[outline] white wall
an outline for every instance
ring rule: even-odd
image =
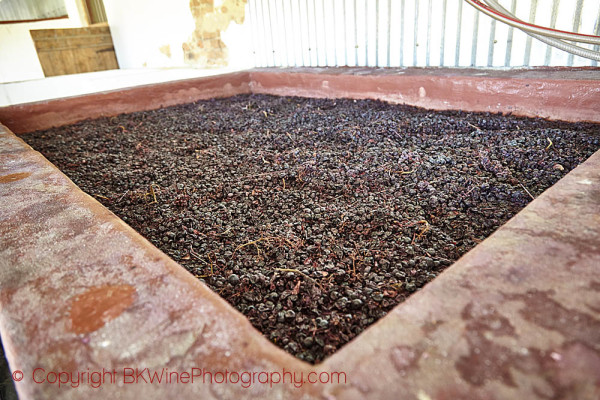
[[[182,44],[188,40],[196,27],[189,6],[189,0],[104,0],[105,7],[118,61],[121,68],[136,68],[149,67],[153,68],[174,67],[190,67],[184,60]],[[235,69],[248,68],[253,66],[253,62],[248,20],[246,17],[244,24],[239,25],[231,21],[226,31],[222,32],[221,37],[229,51],[229,59],[228,68]],[[170,58],[160,50],[167,46],[170,50]],[[215,0],[215,7],[220,4],[220,0]]]
[[[20,81],[43,78],[44,76],[29,30],[36,29],[67,28],[79,27],[83,26],[83,21],[77,7],[76,0],[64,0],[70,18],[27,23],[0,24],[0,83]]]

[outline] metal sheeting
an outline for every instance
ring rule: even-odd
[[[0,21],[4,22],[13,21],[39,20],[67,16],[67,11],[64,0],[0,0]]]
[[[594,61],[572,55],[544,44],[520,31],[480,13],[461,0],[249,0],[248,11],[252,26],[255,66],[425,66],[484,67],[538,66],[543,65],[568,66],[580,66],[597,65]],[[499,0],[501,4],[523,20],[559,29],[594,34],[600,32],[600,0]]]

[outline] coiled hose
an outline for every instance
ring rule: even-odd
[[[523,31],[538,40],[544,43],[575,55],[593,60],[600,61],[600,52],[578,46],[574,44],[566,42],[565,40],[596,45],[600,45],[600,36],[590,35],[553,29],[537,25],[523,21],[507,10],[495,0],[483,0],[483,4],[480,0],[464,0],[469,4],[478,10],[495,19],[517,28]]]

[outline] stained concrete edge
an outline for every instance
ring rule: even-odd
[[[155,84],[142,85],[133,87],[58,99],[0,107],[0,122],[17,134],[54,127],[77,122],[86,119],[104,117],[145,110],[149,110],[218,97],[227,97],[241,94],[250,93],[249,82],[249,75],[247,71],[243,71],[219,75],[173,81]]]
[[[279,371],[286,370],[309,372],[313,368],[279,349],[253,328],[247,319],[191,274],[151,244],[94,199],[83,192],[53,165],[0,124],[0,141],[11,150],[0,154],[0,236],[3,242],[0,251],[0,330],[11,369],[23,371],[25,376],[16,386],[21,399],[117,398],[128,399],[152,398],[253,398],[267,395],[289,398],[309,396],[316,388],[306,386],[301,392],[283,384],[272,388],[258,384],[246,389],[238,385],[163,385],[157,388],[152,385],[105,386],[102,391],[86,386],[73,388],[34,383],[32,374],[37,367],[49,371],[84,371],[92,367],[121,370],[128,367],[168,368],[175,372],[197,366],[216,371]]]
[[[332,388],[328,393],[337,399],[377,398],[386,399],[600,399],[600,150],[537,198],[493,234],[469,252],[434,280],[324,362],[332,369],[344,368],[353,381],[353,386]]]
[[[511,114],[527,117],[537,117],[574,122],[600,122],[600,69],[563,68],[515,70],[485,70],[442,68],[374,68],[297,68],[287,69],[267,68],[250,71],[250,86],[253,93],[306,97],[331,98],[373,99],[437,110],[460,110],[472,112],[485,112]]]
[[[261,68],[219,75],[140,86],[59,99],[0,107],[0,121],[17,134],[76,122],[85,119],[158,108],[218,97],[255,93],[289,96],[340,98],[375,99],[439,110],[458,110],[479,112],[510,113],[520,116],[533,116],[575,122],[585,121],[600,122],[600,68],[543,68],[491,70],[460,68],[362,68],[350,67],[328,68],[307,67],[303,68]]]

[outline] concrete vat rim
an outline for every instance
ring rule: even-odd
[[[268,397],[313,398],[332,396],[340,398],[376,397],[381,398],[443,398],[444,392],[459,396],[487,398],[509,398],[514,395],[539,397],[539,393],[521,382],[533,382],[547,390],[589,390],[599,373],[589,368],[598,362],[597,333],[569,318],[574,315],[594,328],[600,319],[590,304],[597,308],[600,285],[594,278],[600,258],[600,151],[593,155],[433,281],[333,355],[314,367],[300,361],[271,344],[240,314],[181,267],[70,182],[63,173],[5,129],[0,135],[2,170],[0,219],[4,221],[2,236],[7,245],[1,261],[0,332],[8,339],[7,352],[13,369],[30,369],[40,362],[56,365],[57,361],[72,360],[78,368],[78,354],[114,364],[152,362],[159,366],[170,362],[179,367],[194,360],[211,361],[215,365],[254,368],[293,368],[304,372],[345,370],[351,383],[324,387],[306,385],[298,390],[281,387],[262,393]],[[122,310],[108,304],[110,318],[96,330],[72,330],[74,321],[60,306],[47,304],[43,313],[33,308],[54,295],[71,303],[93,288],[94,298],[109,303],[100,293],[128,293],[128,289],[106,288],[112,284],[134,286],[136,295],[131,304]],[[224,94],[234,86],[240,90],[257,89],[251,83],[262,82],[262,90],[283,80],[287,87],[295,85],[293,79],[276,71],[270,82],[260,70],[249,83],[239,76],[239,84],[225,89],[226,79],[205,83],[205,93],[184,86],[198,82],[177,83],[183,96]],[[84,263],[84,254],[71,254],[54,262],[40,259],[55,250],[44,250],[39,256],[25,251],[52,243],[66,251],[73,236],[88,240],[96,263]],[[94,396],[94,391],[61,391],[22,380],[17,386],[22,398],[66,398]],[[209,398],[243,396],[233,388],[217,390],[204,387],[189,389],[162,386],[160,394],[185,398],[203,394]],[[316,92],[323,89],[323,74],[295,73]],[[122,392],[123,399],[151,394],[138,385]],[[194,295],[188,302],[176,298],[159,301],[155,296],[167,293]],[[102,253],[89,239],[96,237],[117,247]],[[493,360],[503,368],[484,373],[476,369]],[[160,358],[149,354],[149,341],[159,342]],[[543,372],[562,379],[554,386],[544,380]],[[47,227],[52,236],[34,231],[35,225]],[[62,270],[67,264],[83,275],[68,273]],[[137,332],[145,333],[137,341],[127,336]],[[124,348],[130,355],[125,361],[120,356]],[[111,342],[106,348],[96,334]],[[578,376],[567,375],[568,370],[578,370]],[[133,277],[146,276],[140,285]],[[478,348],[486,350],[484,357],[474,350]],[[38,276],[40,270],[54,273]],[[122,249],[124,241],[132,247]],[[327,87],[328,94],[337,87]]]

